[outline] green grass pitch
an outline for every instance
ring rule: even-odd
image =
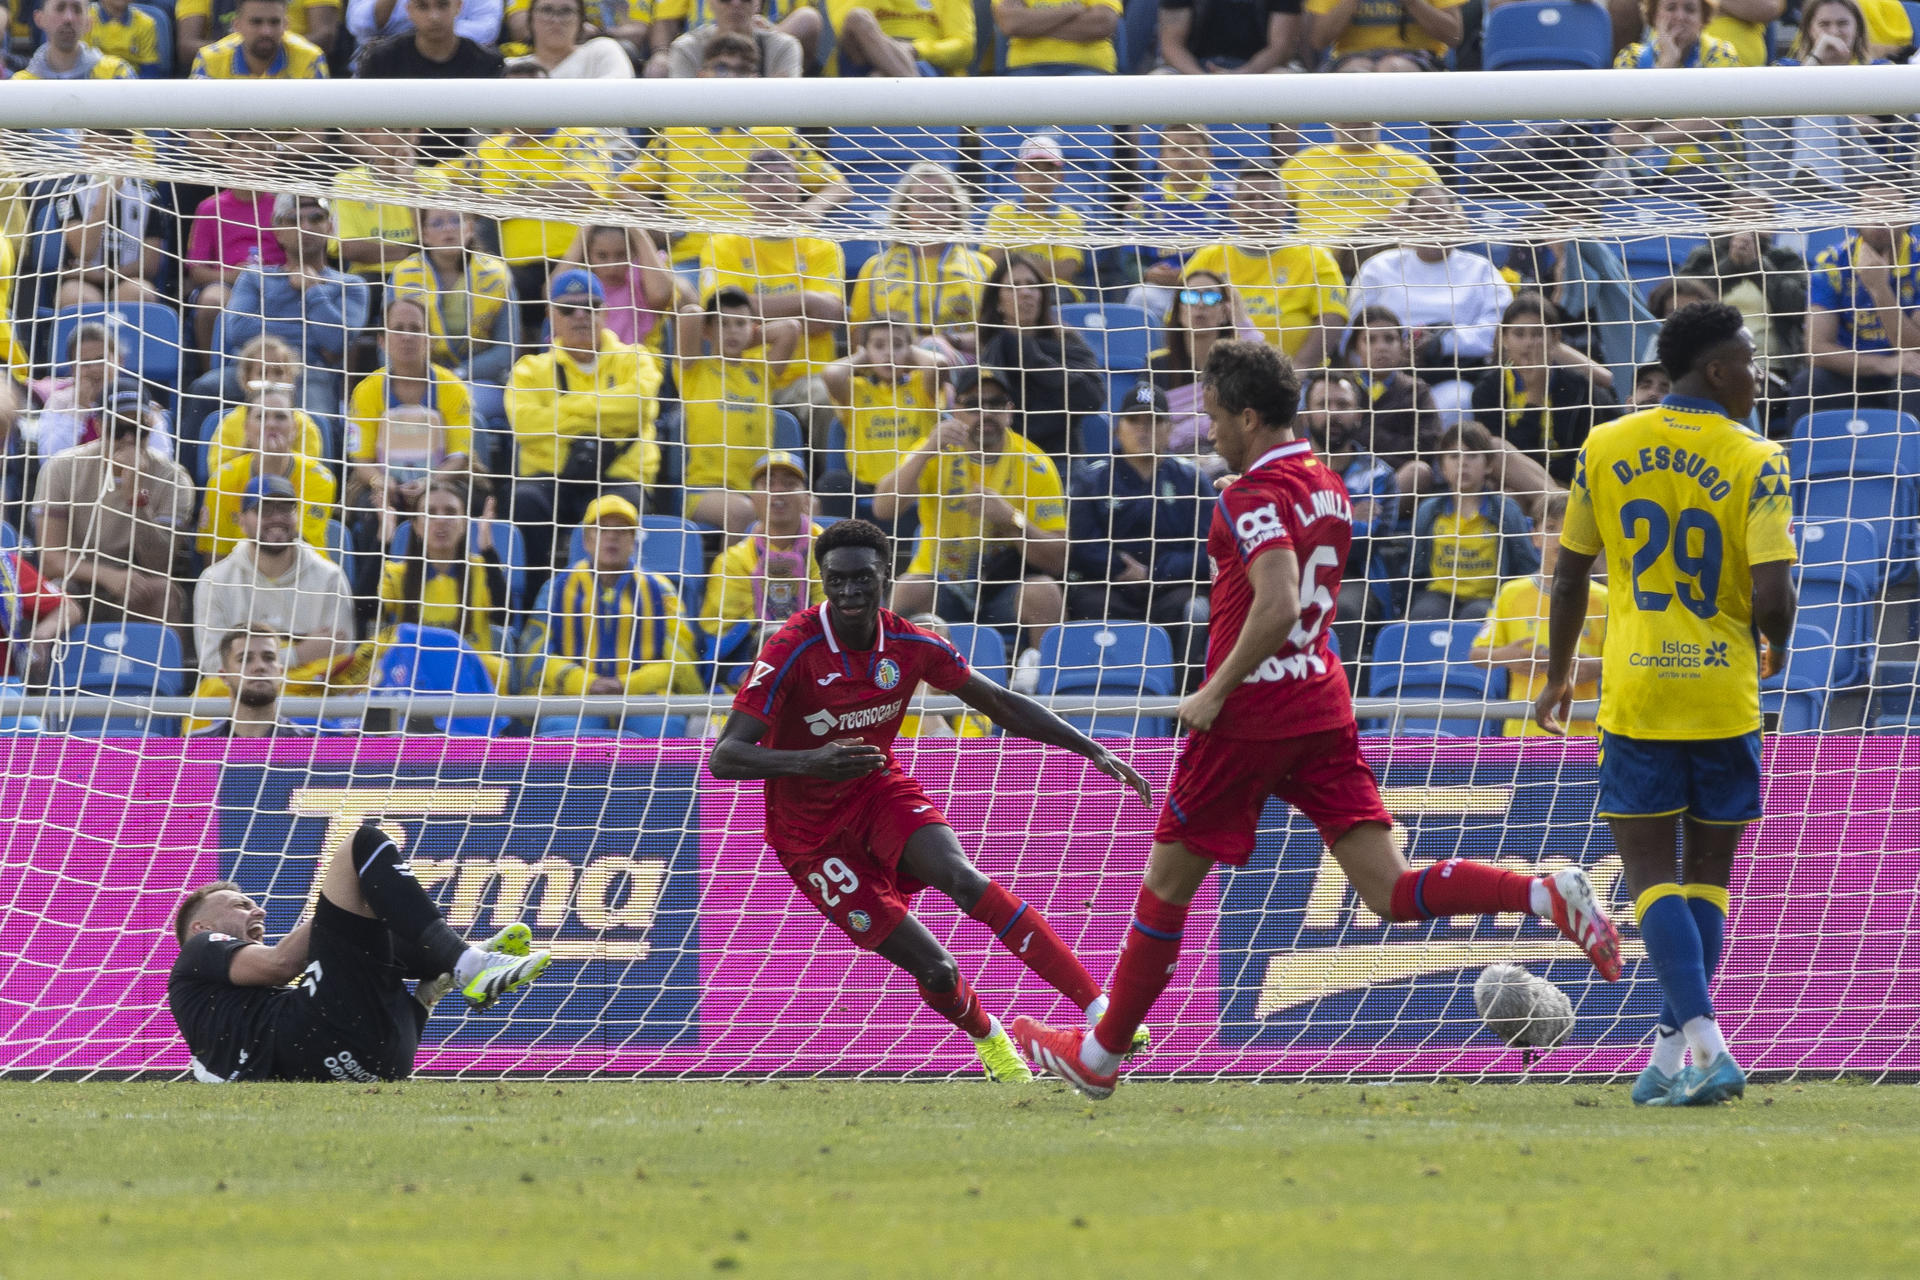
[[[1743,1105],[1700,1111],[1635,1111],[1622,1085],[1338,1085],[1135,1082],[1096,1106],[1052,1084],[998,1088],[975,1082],[419,1082],[381,1087],[0,1083],[0,1279],[264,1276],[375,1280],[385,1277],[762,1276],[853,1277],[1470,1277],[1913,1277],[1920,1272],[1920,1093],[1912,1087],[1811,1083],[1754,1087]]]

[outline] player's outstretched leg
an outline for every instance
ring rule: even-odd
[[[1095,1100],[1110,1096],[1117,1084],[1119,1063],[1132,1051],[1137,1033],[1176,969],[1191,900],[1213,864],[1174,842],[1155,842],[1121,955],[1112,979],[1108,1006],[1094,1027],[1085,1031],[1052,1028],[1026,1016],[1014,1019],[1014,1038],[1033,1062]]]
[[[352,837],[342,859],[337,856],[321,892],[348,911],[363,906],[443,972],[451,971],[469,1005],[477,1011],[489,1008],[499,997],[537,978],[551,962],[551,952],[536,951],[520,956],[472,947],[450,929],[434,903],[414,877],[410,866],[391,838],[369,819]]]
[[[900,866],[909,874],[948,895],[971,918],[987,926],[1002,946],[1037,976],[1080,1008],[1089,1027],[1098,1022],[1109,1000],[1069,946],[1057,934],[1039,909],[1020,899],[973,866],[964,853],[952,828],[936,823],[916,830],[904,849]],[[1143,1027],[1128,1054],[1145,1047],[1150,1037]]]
[[[453,971],[435,973],[430,963],[423,964],[400,958],[401,948],[420,951],[394,934],[396,957],[407,977],[419,978],[414,991],[415,998],[428,1013],[458,985]],[[486,952],[522,957],[531,954],[532,931],[525,923],[514,922],[479,944],[479,949]]]
[[[969,1036],[989,1080],[1002,1083],[1031,1081],[1032,1073],[998,1020],[985,1011],[972,984],[961,973],[952,957],[916,918],[906,915],[874,950],[913,977],[922,1000],[931,1009]]]
[[[1455,857],[1414,870],[1391,844],[1388,829],[1377,822],[1362,822],[1335,839],[1330,851],[1368,908],[1392,923],[1412,922],[1450,916],[1525,912],[1548,920],[1587,955],[1605,981],[1617,981],[1621,972],[1619,934],[1594,892],[1584,869],[1567,867],[1546,876],[1533,876]]]

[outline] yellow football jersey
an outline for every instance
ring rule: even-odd
[[[1608,633],[1604,656],[1599,727],[1612,734],[1651,740],[1702,740],[1738,737],[1761,729],[1757,643],[1752,618],[1752,564],[1794,560],[1787,462],[1782,448],[1726,417],[1716,403],[1671,395],[1659,405],[1596,427],[1579,457],[1561,543],[1578,554],[1606,553],[1609,568]]]
[[[857,373],[850,380],[850,404],[843,406],[842,419],[847,426],[847,459],[856,482],[872,485],[899,466],[902,456],[930,434],[940,417],[940,391],[937,370],[918,368],[899,380],[877,379]]]
[[[1230,281],[1264,340],[1295,356],[1309,338],[1317,315],[1344,322],[1348,316],[1346,282],[1336,259],[1323,246],[1287,243],[1269,251],[1251,251],[1220,243],[1197,251],[1184,268],[1188,276],[1204,272]],[[1337,325],[1327,342],[1337,341]]]
[[[1494,605],[1474,643],[1494,650],[1521,641],[1530,641],[1542,655],[1549,647],[1549,596],[1537,574],[1509,581],[1500,588]],[[1575,652],[1580,659],[1603,657],[1606,634],[1606,593],[1597,589],[1590,595],[1586,621]],[[1537,665],[1530,676],[1511,675],[1508,697],[1514,700],[1535,701],[1545,684],[1545,665]],[[1542,736],[1547,731],[1530,719],[1508,719],[1503,724],[1504,736]],[[1576,683],[1573,694],[1577,701],[1593,700],[1599,693],[1598,681]],[[1595,725],[1592,721],[1574,720],[1567,727],[1569,736],[1595,737]]]
[[[1019,512],[1031,530],[1065,533],[1067,526],[1065,496],[1057,470],[1048,456],[1017,433],[1009,431],[1001,454],[984,467],[977,454],[945,450],[922,471],[919,488],[920,537],[907,573],[935,576],[946,581],[967,581],[975,578],[982,564],[994,551],[1011,547],[1011,543],[990,538],[974,507],[974,494],[998,494]]]

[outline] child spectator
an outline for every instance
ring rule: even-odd
[[[683,406],[685,451],[683,510],[687,519],[723,529],[729,536],[741,535],[755,518],[750,493],[754,466],[772,447],[772,384],[791,357],[799,335],[799,322],[789,319],[762,323],[747,293],[728,285],[714,293],[710,311],[683,307],[675,330],[676,378]]]
[[[234,407],[222,416],[207,445],[204,470],[209,477],[216,474],[248,445],[250,405],[264,390],[277,389],[294,395],[297,391],[298,358],[284,341],[268,333],[246,342],[231,363],[231,380],[222,392],[233,391]],[[325,436],[317,421],[302,409],[294,409],[298,431],[295,449],[302,457],[326,461]]]
[[[1537,573],[1505,582],[1469,654],[1469,661],[1491,670],[1506,669],[1512,677],[1507,694],[1508,700],[1532,702],[1545,686],[1545,668],[1549,647],[1549,593],[1559,550],[1568,497],[1562,492],[1547,497],[1541,524],[1531,536],[1541,561]],[[1573,671],[1573,697],[1580,702],[1598,698],[1607,615],[1606,592],[1590,592],[1587,617],[1580,636]],[[1504,721],[1505,736],[1540,736],[1547,732],[1526,716]],[[1595,737],[1598,731],[1592,720],[1575,720],[1567,726],[1568,735]]]
[[[1419,503],[1414,522],[1413,593],[1407,614],[1410,620],[1483,617],[1489,612],[1499,581],[1537,572],[1540,556],[1527,536],[1531,527],[1519,504],[1490,485],[1490,463],[1498,448],[1490,434],[1475,422],[1448,429],[1439,442],[1439,468],[1445,491]]]
[[[1343,364],[1362,396],[1361,412],[1368,425],[1360,441],[1365,450],[1396,471],[1433,450],[1441,430],[1427,384],[1412,371],[1412,355],[1407,330],[1397,315],[1388,308],[1375,306],[1356,313],[1343,350]]]
[[[665,337],[661,318],[675,309],[677,279],[647,231],[638,228],[598,225],[584,228],[567,255],[567,261],[581,263],[600,281],[605,298],[601,323],[622,342],[659,351]]]
[[[828,367],[822,375],[830,397],[841,410],[846,436],[846,460],[850,473],[842,483],[856,495],[860,515],[871,515],[870,497],[877,482],[897,467],[904,455],[933,432],[941,416],[940,378],[945,362],[939,355],[914,343],[915,328],[907,315],[889,315],[856,326],[855,341],[847,358]]]

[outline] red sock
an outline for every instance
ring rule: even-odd
[[[1188,908],[1167,903],[1143,886],[1138,896],[1134,916],[1111,983],[1108,1008],[1093,1032],[1100,1045],[1116,1055],[1131,1049],[1133,1035],[1168,984],[1178,960]]]
[[[974,1039],[983,1039],[992,1032],[991,1020],[984,1011],[972,986],[964,976],[959,976],[955,988],[947,992],[934,991],[923,984],[917,984],[920,996],[929,1008],[943,1017]]]
[[[1402,873],[1391,893],[1391,920],[1398,922],[1418,921],[1446,916],[1529,911],[1532,876],[1457,858]]]
[[[992,930],[998,940],[1030,970],[1083,1010],[1100,995],[1099,986],[1038,910],[1012,896],[996,883],[991,882],[969,915]]]

